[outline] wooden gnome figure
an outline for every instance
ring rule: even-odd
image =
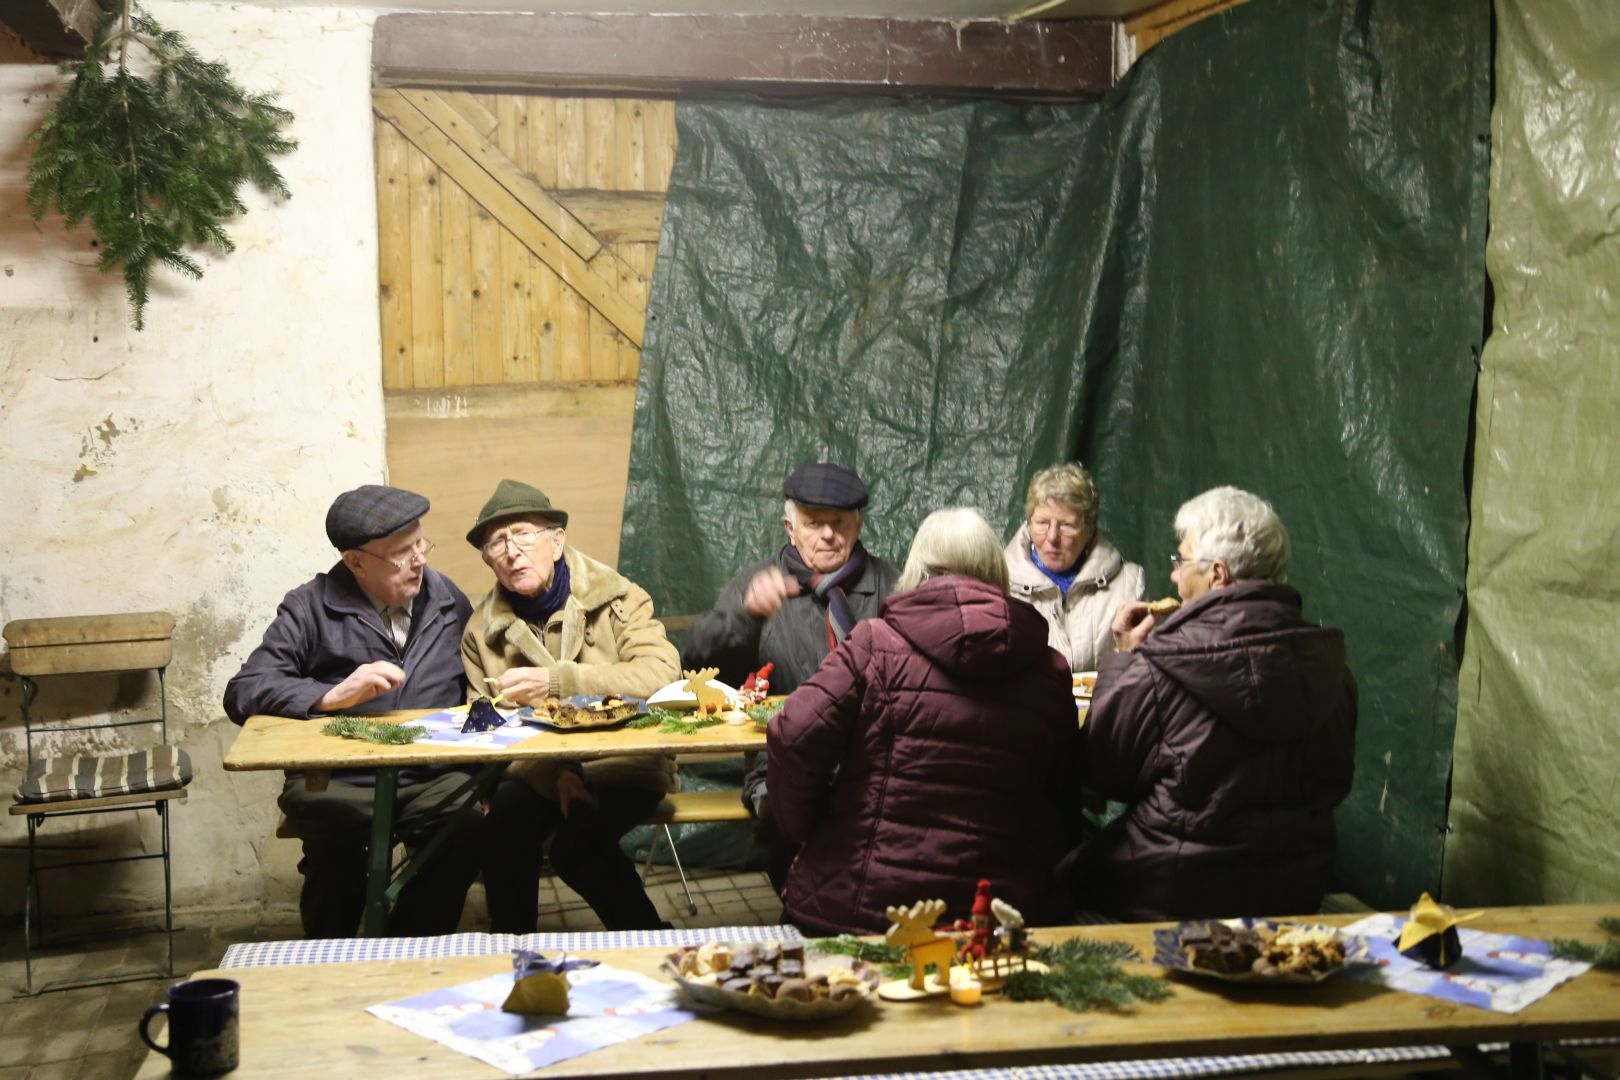
[[[954,929],[970,932],[970,936],[962,946],[961,955],[964,959],[982,959],[995,950],[994,928],[992,920],[992,899],[989,891],[992,883],[986,879],[979,879],[970,920],[958,920]]]

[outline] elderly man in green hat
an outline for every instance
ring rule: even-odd
[[[650,595],[610,567],[566,545],[567,514],[538,489],[515,480],[502,480],[466,536],[496,576],[496,583],[475,611],[462,637],[462,658],[471,686],[525,705],[584,693],[645,696],[679,677],[679,655],[655,617]],[[588,902],[608,930],[657,928],[663,924],[618,839],[645,818],[676,782],[673,759],[659,755],[629,755],[576,763],[530,761],[511,767],[496,789],[486,825],[485,885],[493,932],[526,933],[535,929],[543,841],[551,835],[550,857],[558,876]]]

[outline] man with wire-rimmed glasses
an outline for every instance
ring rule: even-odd
[[[532,485],[508,479],[500,481],[466,536],[495,575],[495,585],[482,600],[463,634],[462,659],[472,689],[527,706],[580,694],[646,696],[679,677],[679,656],[655,616],[651,596],[612,568],[567,544],[568,514]],[[528,760],[512,765],[491,798],[485,833],[484,886],[494,933],[529,933],[535,929],[543,843],[550,837],[549,856],[558,876],[585,899],[608,930],[655,929],[665,925],[619,840],[677,786],[674,760],[664,755],[635,753],[578,762]]]
[[[472,611],[468,599],[449,579],[426,565],[433,546],[423,535],[421,523],[430,501],[417,493],[380,485],[365,485],[337,496],[326,515],[326,535],[342,555],[337,565],[287,593],[263,639],[227,686],[224,704],[229,717],[238,725],[254,714],[302,718],[457,705],[465,699],[465,678],[459,652],[460,635]],[[301,913],[305,934],[311,937],[347,937],[356,931],[365,902],[366,857],[371,828],[375,774],[369,770],[336,770],[325,790],[310,791],[302,773],[288,772],[279,804],[292,830],[303,841]],[[455,833],[441,841],[428,863],[404,886],[386,925],[390,935],[431,935],[455,931],[467,890],[478,873],[476,820],[454,813],[472,797],[466,771],[440,767],[401,768],[395,800],[397,836],[414,852],[448,822]]]

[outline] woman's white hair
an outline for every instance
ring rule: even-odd
[[[1218,560],[1226,564],[1234,580],[1284,581],[1291,550],[1290,540],[1286,529],[1268,501],[1230,485],[1206,491],[1183,504],[1175,515],[1174,527],[1178,538],[1189,539],[1194,555],[1201,561]]]
[[[909,591],[932,577],[944,574],[960,574],[995,586],[1004,591],[1008,588],[1008,575],[1001,541],[977,510],[965,506],[934,511],[918,527],[898,583],[897,592]]]

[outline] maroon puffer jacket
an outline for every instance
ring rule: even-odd
[[[1287,585],[1242,581],[1207,593],[1170,616],[1135,652],[1105,656],[1083,734],[1087,782],[1108,797],[1131,804],[1081,855],[1074,874],[1079,904],[1127,920],[1304,914],[1318,910],[1336,852],[1333,810],[1351,790],[1357,698],[1341,632],[1304,622],[1299,594]]]
[[[993,894],[1019,909],[1032,925],[1067,921],[1069,904],[1052,875],[1051,828],[1076,815],[1078,731],[1067,663],[1047,645],[1047,624],[1035,609],[982,582],[949,574],[885,601],[879,618],[864,621],[789,698],[768,732],[768,784],[773,814],[784,835],[805,842],[790,871],[784,896],[787,918],[812,933],[882,933],[889,924],[884,907],[937,898],[947,900],[949,915],[968,916],[978,878],[990,879]]]

